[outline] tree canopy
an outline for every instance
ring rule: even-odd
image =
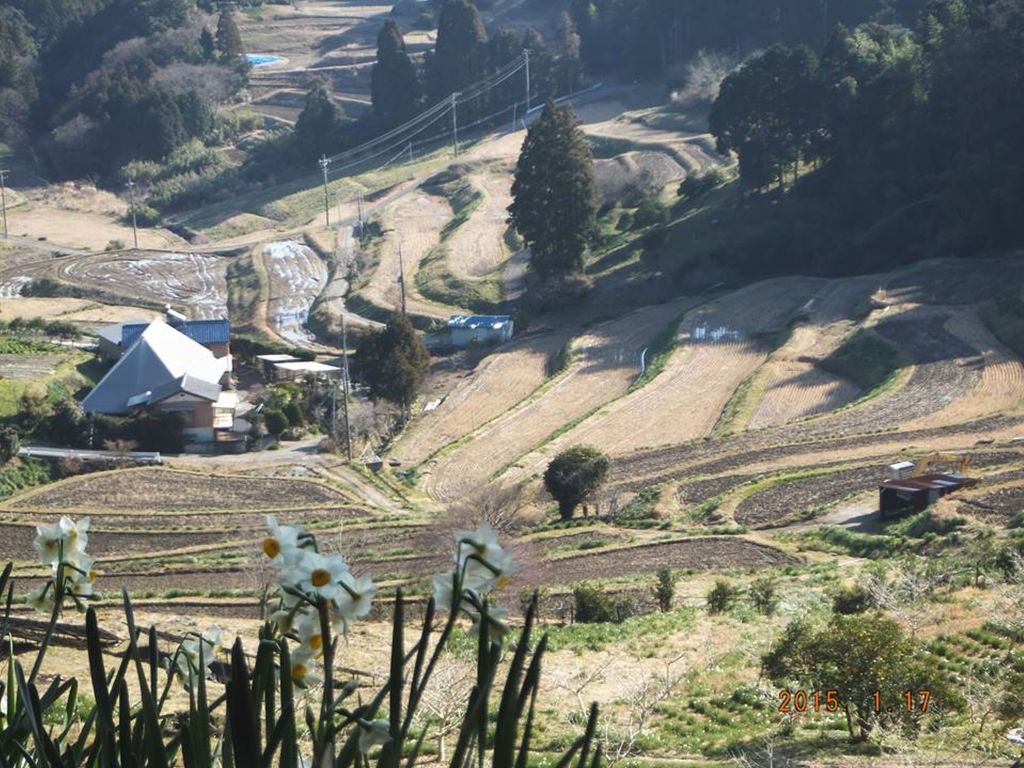
[[[560,517],[566,520],[571,519],[577,507],[588,499],[602,485],[610,467],[610,459],[596,448],[578,445],[559,453],[549,464],[544,475],[545,488],[558,503]]]
[[[541,116],[529,129],[517,165],[512,189],[513,201],[509,208],[512,222],[532,251],[532,269],[544,275],[563,275],[578,272],[583,267],[583,256],[588,240],[594,231],[598,197],[591,154],[570,105],[559,106],[548,101]]]
[[[340,132],[343,122],[343,114],[340,109],[332,100],[323,82],[317,81],[307,93],[304,107],[295,124],[295,144],[298,154],[303,160],[311,162],[325,154],[331,155],[337,150]]]
[[[374,400],[383,399],[395,403],[408,413],[426,377],[429,367],[429,355],[421,339],[406,316],[395,311],[390,317],[384,329],[368,333],[359,344],[356,355],[363,379],[369,388],[371,396]]]
[[[422,93],[416,69],[407,52],[403,37],[395,19],[388,19],[378,34],[377,43],[377,61],[372,70],[371,83],[371,94],[374,111],[385,125],[393,125],[401,123],[414,115],[420,104]]]
[[[433,99],[441,99],[483,78],[487,70],[487,50],[488,36],[482,19],[475,5],[469,0],[446,0],[442,8],[438,24],[437,40],[430,68],[430,88]]]
[[[225,9],[221,13],[219,18],[215,37],[218,50],[225,61],[231,61],[236,59],[244,53],[243,45],[240,33],[233,16],[233,12],[229,9]]]

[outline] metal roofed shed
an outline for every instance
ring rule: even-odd
[[[340,375],[342,368],[317,362],[295,361],[287,361],[273,364],[279,378],[295,379],[307,376],[333,376]]]
[[[506,315],[457,315],[450,318],[447,324],[451,345],[460,348],[476,344],[500,344],[510,341],[514,332],[514,323],[511,317]]]
[[[959,475],[943,474],[936,474],[902,479],[891,479],[883,481],[879,486],[879,512],[882,519],[895,517],[905,513],[922,511],[934,503],[940,498],[959,489],[976,485],[978,480]]]

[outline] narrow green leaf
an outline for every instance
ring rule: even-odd
[[[249,681],[249,672],[240,638],[235,640],[231,655],[231,673],[227,688],[227,709],[230,717],[232,748],[235,760],[239,765],[247,767],[259,765],[260,760],[259,731]]]
[[[149,768],[169,768],[167,756],[162,738],[156,702],[153,697],[151,689],[147,681],[137,642],[137,634],[133,611],[127,590],[123,590],[123,599],[129,634],[129,652],[137,672],[143,716],[142,721],[142,740],[144,744]]]

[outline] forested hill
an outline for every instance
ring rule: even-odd
[[[244,65],[237,31],[228,15],[227,30],[210,14],[211,4],[194,0],[8,0],[0,5],[0,139],[12,145],[32,139],[64,176],[108,175],[130,159],[158,159],[190,138],[205,136],[212,130],[214,107],[230,98],[244,83]]]
[[[581,56],[589,71],[596,74],[627,74],[638,76],[661,74],[674,65],[686,62],[702,49],[721,51],[740,56],[773,43],[794,44],[803,43],[820,47],[838,23],[850,27],[869,21],[887,24],[913,25],[929,0],[570,0],[570,12],[581,37]]]
[[[933,256],[967,256],[1024,245],[1024,35],[1024,2],[1020,0],[933,1],[910,29],[871,23],[853,29],[837,26],[820,56],[807,47],[790,48],[778,45],[753,58],[725,80],[710,119],[721,151],[737,151],[745,185],[778,197],[780,189],[790,186],[769,233],[745,250],[753,259],[787,270],[849,271],[883,269],[895,263]]]

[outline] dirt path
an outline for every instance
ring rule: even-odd
[[[671,303],[649,307],[594,327],[576,339],[573,345],[573,362],[567,373],[559,378],[540,395],[520,405],[473,434],[473,438],[466,446],[457,448],[433,463],[424,487],[433,498],[442,502],[455,500],[470,490],[480,487],[497,471],[533,450],[567,422],[581,417],[625,393],[638,375],[640,351],[693,300],[680,300]]]

